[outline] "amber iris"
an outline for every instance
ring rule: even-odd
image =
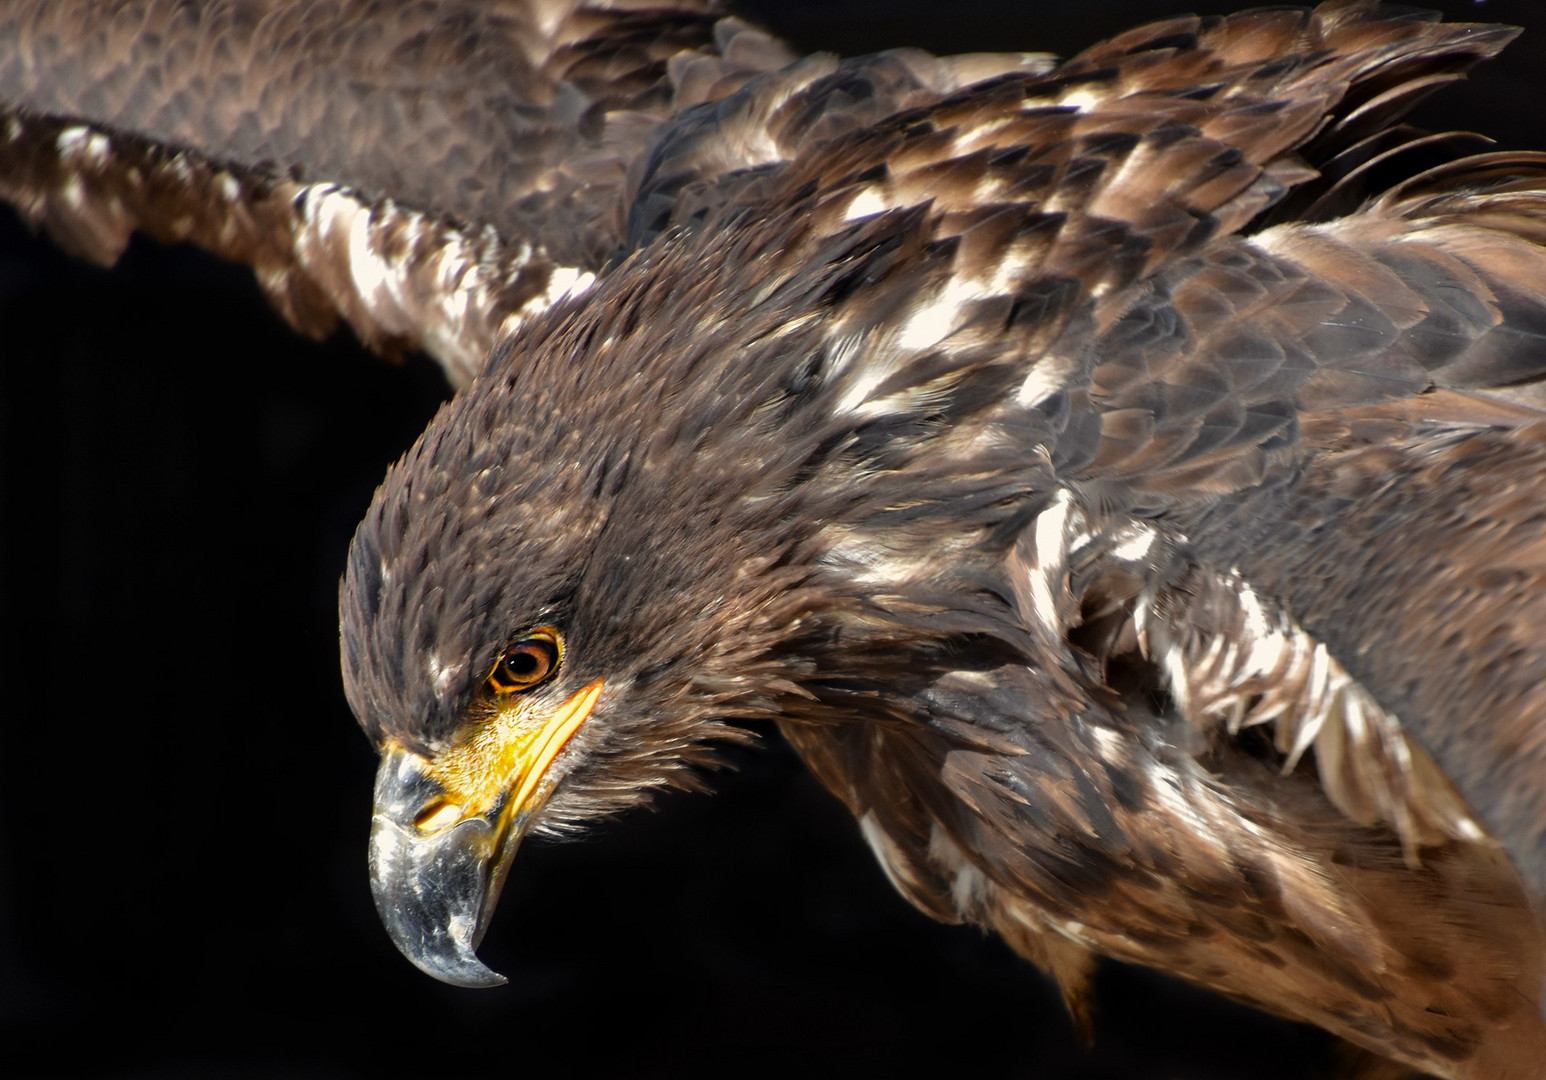
[[[496,694],[507,694],[528,690],[544,682],[557,669],[561,655],[560,639],[556,631],[549,628],[540,628],[507,645],[487,680],[488,688]]]

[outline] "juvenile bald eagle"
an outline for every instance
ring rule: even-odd
[[[1528,1078],[1546,1073],[1539,896],[1546,881],[1541,633],[1546,293],[1546,155],[1497,153],[1461,158],[1369,191],[1422,138],[1397,122],[1414,100],[1500,49],[1513,34],[1360,0],[1146,26],[1057,64],[1035,56],[798,58],[708,3],[649,9],[538,1],[476,5],[239,3],[12,4],[0,24],[0,192],[75,248],[110,259],[135,227],[249,262],[284,314],[315,333],[340,315],[380,348],[426,347],[467,385],[387,478],[355,540],[341,594],[343,677],[355,713],[382,753],[370,854],[377,903],[394,941],[424,971],[466,986],[498,981],[473,953],[522,837],[571,831],[679,784],[748,718],[770,719],[847,807],[897,889],[931,916],[989,927],[1054,977],[1078,1015],[1097,954],[1154,966],[1329,1030],[1395,1061],[1453,1078]],[[390,77],[408,58],[437,72],[431,90]]]

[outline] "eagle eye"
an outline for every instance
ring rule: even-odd
[[[488,690],[499,695],[521,692],[531,689],[548,679],[558,667],[562,652],[560,636],[555,629],[544,627],[532,631],[506,646],[487,680]]]

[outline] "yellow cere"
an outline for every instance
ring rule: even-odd
[[[598,679],[574,694],[549,714],[542,711],[532,697],[511,696],[498,701],[495,713],[480,725],[468,741],[435,757],[426,772],[443,786],[448,801],[457,805],[438,808],[419,823],[423,831],[435,831],[454,823],[449,816],[455,812],[458,819],[491,811],[507,791],[514,795],[505,808],[506,817],[526,808],[552,760],[589,715],[601,693],[603,680]]]

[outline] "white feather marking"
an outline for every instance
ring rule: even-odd
[[[857,583],[879,585],[896,585],[921,578],[935,568],[935,560],[940,556],[937,551],[925,556],[903,557],[882,541],[864,539],[851,535],[840,537],[830,548],[822,561],[838,567]]]
[[[1111,557],[1130,562],[1138,562],[1144,559],[1153,548],[1158,536],[1157,531],[1151,526],[1136,523],[1127,530],[1124,530],[1124,535],[1118,544],[1111,549]]]
[[[380,305],[392,297],[393,291],[389,277],[389,267],[371,248],[372,225],[370,213],[356,205],[350,222],[349,239],[349,269],[357,291],[369,304]]]
[[[1029,574],[1033,614],[1051,632],[1060,635],[1064,632],[1055,590],[1061,592],[1067,547],[1067,531],[1072,509],[1072,495],[1068,488],[1059,488],[1048,506],[1037,516],[1034,533],[1035,563]]]
[[[443,298],[439,304],[444,321],[454,326],[459,326],[467,317],[475,292],[481,293],[486,291],[480,282],[467,287],[458,287],[447,290],[442,294]]]
[[[843,221],[853,221],[873,216],[892,208],[880,189],[874,186],[863,189],[855,195],[844,214]]]
[[[56,137],[56,150],[61,157],[73,157],[89,137],[91,133],[89,128],[77,125],[62,129]]]
[[[1285,661],[1292,662],[1296,654],[1296,637],[1276,632],[1269,632],[1253,639],[1244,640],[1249,650],[1244,661],[1242,672],[1234,679],[1237,685],[1254,676],[1265,676],[1280,671],[1286,666]]]
[[[1032,365],[1025,379],[1014,395],[1017,405],[1028,408],[1036,407],[1058,392],[1066,389],[1070,376],[1075,372],[1077,365],[1072,359],[1049,354],[1041,356]]]
[[[404,247],[412,251],[424,238],[427,228],[427,222],[424,215],[416,211],[410,211],[405,214],[401,234]]]
[[[855,411],[866,402],[877,387],[895,372],[893,366],[881,360],[872,359],[867,362],[856,366],[842,396],[834,405],[834,414],[838,414]]]
[[[852,411],[855,415],[867,418],[874,418],[886,415],[905,414],[919,411],[923,404],[931,399],[927,388],[906,388],[881,398],[872,398],[855,407]]]
[[[1165,675],[1178,710],[1183,716],[1195,717],[1197,713],[1194,703],[1193,686],[1186,654],[1182,644],[1168,632],[1164,623],[1156,621],[1152,626],[1150,636],[1151,645],[1157,649],[1156,661]]]
[[[1059,488],[1046,508],[1037,516],[1035,530],[1036,549],[1039,558],[1056,551],[1061,553],[1064,542],[1064,534],[1072,506],[1072,492],[1066,488]]]
[[[1000,684],[995,675],[987,672],[968,670],[960,670],[949,673],[952,684],[961,684],[980,688],[985,691],[992,691],[997,690]]]
[[[1157,583],[1151,581],[1140,593],[1134,603],[1133,614],[1134,629],[1141,655],[1146,659],[1152,659],[1151,638],[1150,630],[1154,619],[1153,607],[1157,594]]]
[[[1104,103],[1111,96],[1086,86],[1068,90],[1057,99],[1058,104],[1073,107],[1082,112],[1087,111]]]
[[[1101,760],[1121,765],[1127,765],[1132,761],[1127,739],[1111,728],[1099,725],[1092,725],[1087,730],[1099,749]]]
[[[462,238],[454,233],[443,237],[441,246],[431,259],[432,273],[438,288],[446,293],[460,291],[468,272],[477,264]]]
[[[462,669],[461,665],[454,664],[448,665],[443,663],[437,653],[432,653],[426,659],[426,669],[436,693],[443,697],[447,694],[453,683],[460,677]]]
[[[325,234],[347,226],[359,204],[334,183],[320,183],[306,186],[300,194],[299,201],[303,208],[303,220]]]
[[[1261,602],[1252,589],[1242,584],[1238,591],[1240,606],[1245,618],[1244,630],[1251,638],[1263,638],[1274,632],[1269,625]],[[1238,578],[1240,574],[1236,570],[1233,575]]]
[[[1475,819],[1468,816],[1461,816],[1452,823],[1457,838],[1478,843],[1486,842],[1490,839],[1479,823]]]
[[[110,159],[112,155],[112,147],[109,138],[100,132],[92,132],[83,144],[81,154],[84,159],[94,164],[100,164]]]
[[[898,346],[907,351],[922,351],[945,339],[960,326],[963,310],[971,303],[997,294],[991,284],[987,286],[967,278],[955,275],[931,301],[914,312],[903,326],[896,338]]]
[[[543,310],[565,299],[581,295],[588,291],[595,282],[595,274],[576,267],[556,267],[551,274],[545,291],[528,303],[527,307],[539,311]]]

